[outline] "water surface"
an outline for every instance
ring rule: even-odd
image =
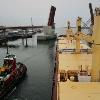
[[[28,71],[27,69],[27,74],[25,78],[18,84],[8,96],[6,99],[7,100],[51,100],[52,82],[53,73],[54,63],[54,41],[38,42],[38,45],[36,46],[33,45],[32,40],[33,39],[28,39],[28,47],[23,46],[22,44],[22,40],[20,38],[19,40],[10,42],[8,44],[10,45],[9,52],[15,54],[17,58],[17,61],[19,61],[25,64],[26,64]],[[0,64],[4,63],[3,62],[3,58],[5,57],[6,53],[6,48],[0,48]]]

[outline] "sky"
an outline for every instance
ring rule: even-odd
[[[92,3],[93,9],[96,7],[100,7],[100,0],[0,0],[0,27],[1,25],[10,26],[31,25],[31,19],[32,17],[32,21],[33,25],[47,25],[50,9],[51,5],[55,6],[56,8],[55,19],[56,27],[65,27],[67,25],[67,21],[69,21],[71,22],[71,26],[75,26],[76,20],[76,18],[79,16],[83,18],[81,19],[85,22],[90,18],[89,3],[89,2]]]

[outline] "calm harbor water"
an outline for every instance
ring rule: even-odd
[[[22,45],[22,41],[20,38],[19,40],[10,42],[8,44],[10,45],[9,52],[15,54],[17,58],[17,61],[24,62],[22,63],[26,64],[28,71],[27,69],[27,74],[25,78],[18,84],[8,96],[5,100],[51,100],[52,86],[52,81],[54,65],[54,47],[55,41],[38,42],[37,46],[34,46],[33,43],[33,39],[28,39],[28,45],[29,45],[26,49],[26,47]],[[5,57],[6,53],[6,48],[0,48],[0,64],[4,63],[3,62],[3,58]]]

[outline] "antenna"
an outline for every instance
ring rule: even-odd
[[[33,26],[32,16],[31,19],[31,25]]]
[[[31,16],[31,20],[32,32],[33,30],[33,23],[32,18]]]

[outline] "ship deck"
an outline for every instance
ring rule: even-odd
[[[67,40],[67,39],[62,37],[58,39],[60,39],[58,42],[58,51],[62,51],[63,52],[59,53],[59,70],[78,70],[81,64],[84,70],[88,65],[89,70],[90,68],[91,70],[92,60],[92,54],[91,53],[83,52],[79,54],[74,53],[75,47],[75,40],[72,40],[72,42]],[[87,50],[87,49],[90,50],[90,47],[83,43],[81,43],[81,45],[82,49]]]
[[[59,95],[59,99],[57,100],[100,100],[100,83],[98,82],[59,82],[59,88],[58,86],[59,90],[59,94],[57,95]]]
[[[80,42],[81,51],[83,49],[85,52],[82,51],[80,54],[76,54],[75,51],[75,40],[67,40],[67,38],[65,37],[59,37],[57,42],[58,54],[57,52],[58,56],[58,74],[57,91],[57,100],[99,100],[100,98],[100,83],[98,82],[73,82],[68,79],[66,80],[68,81],[62,82],[60,80],[60,71],[67,71],[72,70],[76,71],[80,70],[80,67],[81,65],[83,70],[87,68],[88,68],[88,71],[90,75],[92,64],[92,53],[90,53],[91,49],[90,47],[85,44],[86,43]]]

